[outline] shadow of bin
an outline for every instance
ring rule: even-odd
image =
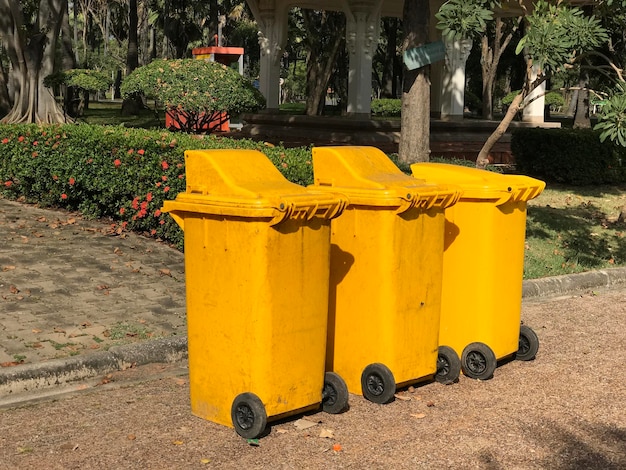
[[[185,152],[187,189],[173,201],[165,201],[163,210],[170,213],[184,231],[191,411],[199,417],[234,428],[244,438],[256,438],[262,434],[269,418],[276,419],[323,405],[325,411],[338,412],[347,405],[348,393],[344,382],[335,374],[325,374],[325,356],[329,267],[330,220],[341,213],[346,202],[334,194],[312,191],[287,181],[262,152],[248,150],[197,150]]]

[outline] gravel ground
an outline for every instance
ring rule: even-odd
[[[350,396],[350,411],[337,415],[313,413],[272,424],[268,435],[253,446],[229,429],[190,415],[187,380],[184,369],[157,364],[129,370],[103,379],[103,384],[84,392],[41,403],[0,411],[0,468],[93,469],[293,468],[444,469],[626,469],[626,289],[560,298],[525,301],[522,319],[536,330],[542,344],[535,362],[512,361],[500,366],[490,381],[475,381],[462,376],[457,384],[445,386],[433,382],[398,393],[399,398],[387,405],[375,405],[358,396]],[[295,427],[301,417],[316,424],[305,430]]]

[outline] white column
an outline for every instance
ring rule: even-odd
[[[545,81],[525,98],[522,119],[525,122],[544,123],[544,116],[545,96],[546,86]],[[532,73],[532,80],[536,79],[538,72],[538,68],[534,65]]]
[[[467,39],[453,42],[446,41],[446,54],[442,84],[441,109],[441,118],[447,120],[462,120],[464,108],[464,97],[466,77],[465,72],[465,65],[470,53],[472,46],[472,41]]]
[[[371,110],[372,78],[372,59],[377,47],[380,33],[380,3],[374,5],[367,11],[346,12],[346,42],[349,55],[348,96],[347,111],[349,115],[356,116],[369,117]]]
[[[287,38],[287,12],[279,10],[267,10],[260,13],[263,21],[258,21],[259,27],[259,41],[261,54],[260,61],[260,67],[259,84],[260,90],[266,99],[266,108],[269,110],[278,110],[279,106],[280,86],[279,82],[280,78],[280,63],[283,51]]]

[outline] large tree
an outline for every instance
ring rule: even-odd
[[[399,160],[404,163],[410,163],[429,160],[430,148],[430,86],[429,65],[412,70],[405,70],[402,94],[401,138],[399,148]],[[418,47],[427,43],[429,39],[429,27],[430,9],[428,0],[405,0],[403,14],[404,37],[402,47],[403,51]]]
[[[50,89],[44,86],[44,78],[55,71],[56,47],[63,21],[62,20],[67,11],[67,0],[42,0],[38,1],[10,0],[0,0],[0,35],[11,64],[12,84],[14,85],[13,106],[1,122],[10,123],[48,123],[61,122],[65,120],[63,111],[56,101]]]

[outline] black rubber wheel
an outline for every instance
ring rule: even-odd
[[[393,398],[396,390],[396,383],[393,375],[389,368],[382,364],[378,363],[374,363],[367,366],[364,370],[361,377],[361,383],[363,396],[368,400],[374,403],[383,404],[390,402]]]
[[[236,432],[242,437],[248,439],[253,439],[258,438],[265,429],[267,424],[267,416],[265,408],[259,397],[252,393],[245,392],[237,396],[233,402],[231,409],[231,418]]]
[[[539,340],[533,329],[525,325],[521,325],[520,329],[519,344],[518,350],[516,354],[516,359],[523,361],[529,361],[534,359],[539,349]]]
[[[322,408],[324,412],[331,414],[337,414],[347,408],[348,404],[349,395],[346,383],[339,375],[334,372],[326,372],[325,376],[324,385],[322,392]]]
[[[480,342],[475,342],[467,346],[464,350],[462,354],[461,362],[463,373],[468,377],[475,379],[485,380],[491,378],[497,366],[497,361],[495,355],[489,346]]]
[[[438,350],[437,367],[437,371],[435,375],[435,380],[440,383],[445,384],[449,384],[458,380],[461,370],[461,362],[455,350],[448,346],[440,346]]]

